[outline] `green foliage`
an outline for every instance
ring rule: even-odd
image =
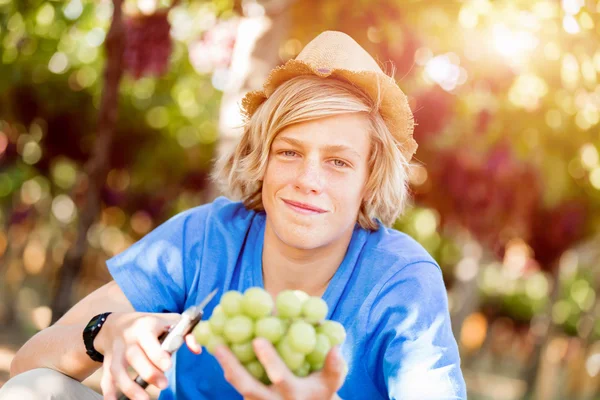
[[[95,137],[95,126],[102,88],[105,58],[104,43],[112,12],[112,3],[73,0],[65,3],[37,1],[28,3],[14,2],[0,4],[1,75],[0,90],[0,117],[6,126],[19,131],[8,139],[17,149],[11,160],[6,156],[0,160],[5,168],[0,191],[3,197],[17,193],[24,180],[6,177],[15,175],[22,168],[29,170],[38,168],[38,173],[49,176],[55,192],[67,190],[60,174],[50,173],[56,158],[65,160],[81,173],[83,164],[89,156]],[[115,169],[127,169],[132,186],[126,191],[133,196],[143,195],[149,203],[167,183],[182,182],[189,175],[206,173],[210,167],[216,137],[220,92],[213,87],[210,75],[197,73],[188,60],[188,44],[200,39],[202,32],[196,29],[196,36],[175,41],[168,74],[159,78],[151,77],[135,80],[127,74],[121,86],[119,133],[111,156]],[[176,8],[178,18],[210,19],[231,9],[231,3],[220,1],[196,6]],[[25,132],[35,128],[33,124],[36,117],[42,126],[41,136],[34,141],[42,153],[37,162],[18,161],[27,157],[16,144]],[[173,192],[182,191],[173,185]],[[203,30],[211,29],[208,23]]]

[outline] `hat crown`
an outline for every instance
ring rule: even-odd
[[[367,71],[379,73],[383,73],[382,69],[369,53],[365,50],[351,37],[343,32],[333,31],[325,31],[320,34],[305,46],[295,59],[306,63],[323,72],[329,72],[325,70],[343,69],[351,71]]]

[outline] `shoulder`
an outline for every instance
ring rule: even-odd
[[[390,228],[382,227],[377,231],[371,232],[367,241],[364,251],[364,258],[368,261],[365,269],[369,272],[372,285],[367,301],[368,311],[367,322],[380,319],[386,314],[399,312],[403,313],[418,309],[422,312],[426,310],[434,314],[438,312],[447,312],[447,294],[441,270],[437,262],[427,251],[424,247],[408,234]]]
[[[197,222],[202,222],[202,224],[193,224],[197,229],[202,230],[202,234],[208,237],[212,240],[221,241],[225,239],[230,240],[243,239],[253,224],[255,217],[260,214],[255,211],[247,209],[242,202],[233,201],[225,197],[219,197],[211,203],[207,205],[205,211],[201,205],[197,212],[203,220]]]
[[[426,325],[432,323],[440,315],[445,316],[448,312],[447,293],[442,274],[437,264],[426,261],[422,261],[406,264],[398,265],[390,271],[390,275],[380,281],[376,293],[374,293],[373,304],[369,318],[371,320],[378,320],[388,313],[398,313],[404,317],[411,316],[419,319],[421,323]]]
[[[225,222],[234,224],[234,226],[241,225],[248,225],[258,213],[255,211],[247,209],[243,203],[239,201],[233,201],[225,197],[220,197],[212,202],[212,211],[211,215],[215,218]]]
[[[379,320],[383,317],[391,317],[390,314],[401,315],[410,309],[420,307],[433,312],[445,309],[447,304],[447,294],[441,269],[435,259],[429,254],[425,248],[408,234],[389,228],[382,227],[378,230],[368,233],[358,260],[359,267],[353,277],[352,281],[354,293],[363,293],[363,297],[355,295],[356,301],[360,304],[362,324],[368,326],[371,322]]]
[[[361,272],[368,275],[367,281],[371,283],[372,287],[370,291],[371,302],[374,302],[376,297],[384,293],[384,288],[401,284],[406,285],[406,280],[430,280],[434,277],[441,279],[442,275],[441,270],[437,262],[422,245],[409,235],[400,231],[385,227],[381,227],[380,229],[369,233],[361,253]]]
[[[234,234],[241,231],[246,231],[252,220],[251,216],[257,214],[246,209],[242,203],[232,201],[224,197],[220,197],[212,202],[190,208],[173,215],[132,245],[125,251],[113,257],[110,261],[112,264],[125,262],[138,255],[146,254],[148,256],[148,251],[163,253],[165,248],[169,249],[169,254],[174,253],[179,254],[179,259],[190,248],[201,242],[212,233],[216,231],[222,231],[222,236],[229,237],[228,231]],[[247,229],[240,229],[245,225]]]
[[[423,261],[432,263],[437,265],[433,258],[422,245],[409,235],[396,229],[380,226],[379,230],[371,232],[366,244],[366,251],[378,257],[385,257],[389,266],[391,261],[395,264],[409,264]]]
[[[246,219],[253,212],[248,210],[241,202],[234,201],[222,196],[217,198],[212,202],[193,207],[177,214],[170,218],[170,220],[177,221],[175,220],[214,221],[233,222]]]
[[[250,224],[256,212],[248,210],[241,202],[233,201],[225,197],[219,197],[212,202],[190,208],[173,216],[163,223],[164,226],[176,230],[181,230],[184,234],[189,233],[198,236],[215,229],[219,230],[222,229],[234,231]]]
[[[238,201],[234,201],[222,196],[216,198],[213,202],[209,203],[209,208],[211,216],[216,218],[220,218],[226,220],[237,220],[244,219],[255,213],[255,212],[249,210],[244,206],[242,202]]]

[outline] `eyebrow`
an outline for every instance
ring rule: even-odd
[[[334,152],[348,152],[360,159],[361,155],[351,147],[344,145],[328,145],[324,146],[325,151]],[[301,147],[303,146],[303,142],[299,140],[293,138],[287,137],[276,137],[274,142],[279,141],[283,141],[295,146]]]

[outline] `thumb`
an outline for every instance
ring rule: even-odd
[[[201,353],[202,352],[202,348],[200,344],[199,345],[197,341],[194,334],[191,333],[186,335],[185,340],[186,343],[188,347],[193,353],[197,355]]]
[[[343,384],[348,369],[347,365],[340,352],[339,346],[334,346],[329,352],[325,360],[324,366],[321,372],[327,383],[327,384],[332,390],[337,391]]]

